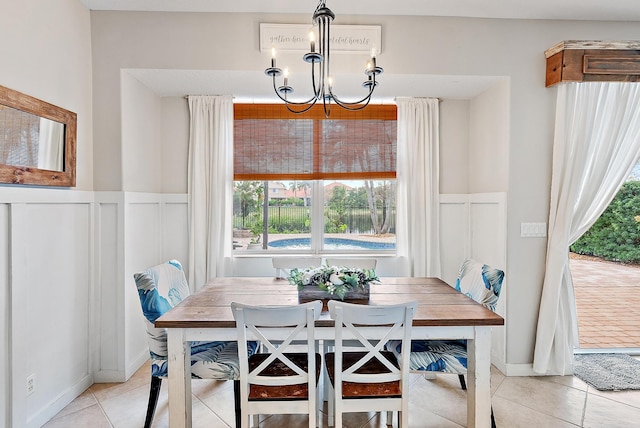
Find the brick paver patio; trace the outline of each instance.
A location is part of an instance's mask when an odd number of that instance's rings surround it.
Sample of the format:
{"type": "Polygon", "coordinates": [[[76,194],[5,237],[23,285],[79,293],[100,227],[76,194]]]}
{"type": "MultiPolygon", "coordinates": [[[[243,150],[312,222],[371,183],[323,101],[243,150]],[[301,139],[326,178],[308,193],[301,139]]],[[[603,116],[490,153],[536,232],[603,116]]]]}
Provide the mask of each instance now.
{"type": "Polygon", "coordinates": [[[580,344],[580,348],[640,348],[640,266],[632,265],[626,265],[587,258],[572,258],[570,262],[575,291],[577,310],[580,344]]]}

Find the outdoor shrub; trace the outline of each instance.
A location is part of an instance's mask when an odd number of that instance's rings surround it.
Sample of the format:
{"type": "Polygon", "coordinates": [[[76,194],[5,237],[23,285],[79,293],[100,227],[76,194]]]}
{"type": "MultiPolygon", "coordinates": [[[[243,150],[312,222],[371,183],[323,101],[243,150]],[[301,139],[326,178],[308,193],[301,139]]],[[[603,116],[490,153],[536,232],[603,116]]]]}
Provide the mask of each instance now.
{"type": "Polygon", "coordinates": [[[640,263],[640,181],[629,181],[624,184],[603,214],[586,233],[571,246],[571,250],[575,253],[600,257],[606,260],[628,263],[640,263]]]}

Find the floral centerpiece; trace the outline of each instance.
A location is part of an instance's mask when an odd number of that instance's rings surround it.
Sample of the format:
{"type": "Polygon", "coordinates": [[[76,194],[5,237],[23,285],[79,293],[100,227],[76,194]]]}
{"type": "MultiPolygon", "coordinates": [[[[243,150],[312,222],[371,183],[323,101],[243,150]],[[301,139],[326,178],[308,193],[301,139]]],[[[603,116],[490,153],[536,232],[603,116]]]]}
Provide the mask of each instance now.
{"type": "Polygon", "coordinates": [[[377,283],[379,279],[373,269],[352,268],[341,266],[328,266],[324,265],[319,267],[306,269],[292,269],[288,278],[290,284],[297,286],[301,297],[313,298],[338,299],[343,300],[350,297],[358,299],[368,299],[370,283],[377,283]]]}

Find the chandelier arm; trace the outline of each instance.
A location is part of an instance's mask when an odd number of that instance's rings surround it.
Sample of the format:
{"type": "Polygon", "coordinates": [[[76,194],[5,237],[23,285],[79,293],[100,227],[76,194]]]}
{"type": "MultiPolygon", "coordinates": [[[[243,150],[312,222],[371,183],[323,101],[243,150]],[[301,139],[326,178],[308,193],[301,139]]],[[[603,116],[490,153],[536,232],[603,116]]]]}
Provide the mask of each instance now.
{"type": "MultiPolygon", "coordinates": [[[[331,88],[329,88],[329,93],[334,101],[340,106],[344,108],[350,109],[349,106],[353,106],[357,104],[361,104],[366,102],[362,108],[368,104],[372,96],[375,86],[375,77],[373,80],[373,84],[370,86],[368,94],[360,100],[351,102],[352,101],[343,101],[332,92],[331,88]]],[[[358,110],[361,108],[356,108],[353,110],[358,110]]]]}
{"type": "MultiPolygon", "coordinates": [[[[315,96],[310,98],[310,99],[305,101],[299,102],[291,101],[281,95],[277,89],[275,79],[275,77],[273,77],[273,85],[274,91],[279,98],[287,104],[300,105],[305,105],[313,102],[314,103],[314,105],[317,100],[315,96]]],[[[306,111],[305,109],[303,112],[306,111]]]]}
{"type": "MultiPolygon", "coordinates": [[[[307,107],[304,108],[300,110],[295,110],[291,108],[291,103],[285,100],[285,107],[291,112],[295,114],[300,114],[304,113],[308,111],[316,104],[317,100],[315,97],[312,102],[308,103],[307,107]]],[[[302,104],[300,103],[296,103],[293,105],[302,104]]]]}
{"type": "Polygon", "coordinates": [[[369,103],[371,99],[371,95],[357,102],[352,102],[354,103],[340,101],[339,99],[332,95],[332,99],[336,102],[336,104],[343,108],[347,110],[354,111],[360,110],[366,107],[369,103]]]}

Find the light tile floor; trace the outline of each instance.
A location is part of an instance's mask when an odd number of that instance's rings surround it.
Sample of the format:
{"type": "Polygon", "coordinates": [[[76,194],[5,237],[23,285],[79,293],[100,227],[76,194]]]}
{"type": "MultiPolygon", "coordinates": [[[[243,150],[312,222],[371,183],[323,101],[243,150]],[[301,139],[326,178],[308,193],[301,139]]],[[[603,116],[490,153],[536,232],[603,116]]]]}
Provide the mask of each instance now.
{"type": "MultiPolygon", "coordinates": [[[[627,428],[640,421],[640,391],[606,392],[597,391],[573,376],[555,377],[506,377],[496,370],[492,370],[492,402],[498,428],[529,428],[534,427],[555,428],[586,427],[627,428]]],[[[128,382],[117,384],[95,384],[43,426],[47,428],[142,428],[145,415],[149,385],[149,365],[145,364],[128,382]]],[[[462,390],[455,375],[438,375],[435,380],[426,380],[420,375],[412,375],[409,410],[409,426],[413,428],[458,428],[466,426],[466,393],[462,390]]],[[[231,382],[222,382],[198,380],[193,382],[193,427],[226,428],[233,427],[233,387],[231,382]]],[[[384,420],[374,413],[346,414],[344,428],[385,428],[384,420]]],[[[307,426],[307,416],[267,416],[260,422],[260,428],[301,428],[307,426]]],[[[167,390],[164,382],[153,427],[168,427],[167,390]]],[[[322,427],[327,427],[326,412],[322,416],[322,427]]]]}
{"type": "Polygon", "coordinates": [[[598,260],[584,257],[578,259],[573,256],[570,262],[575,293],[579,331],[580,348],[589,349],[616,348],[640,348],[640,266],[634,265],[626,265],[598,260]]]}

